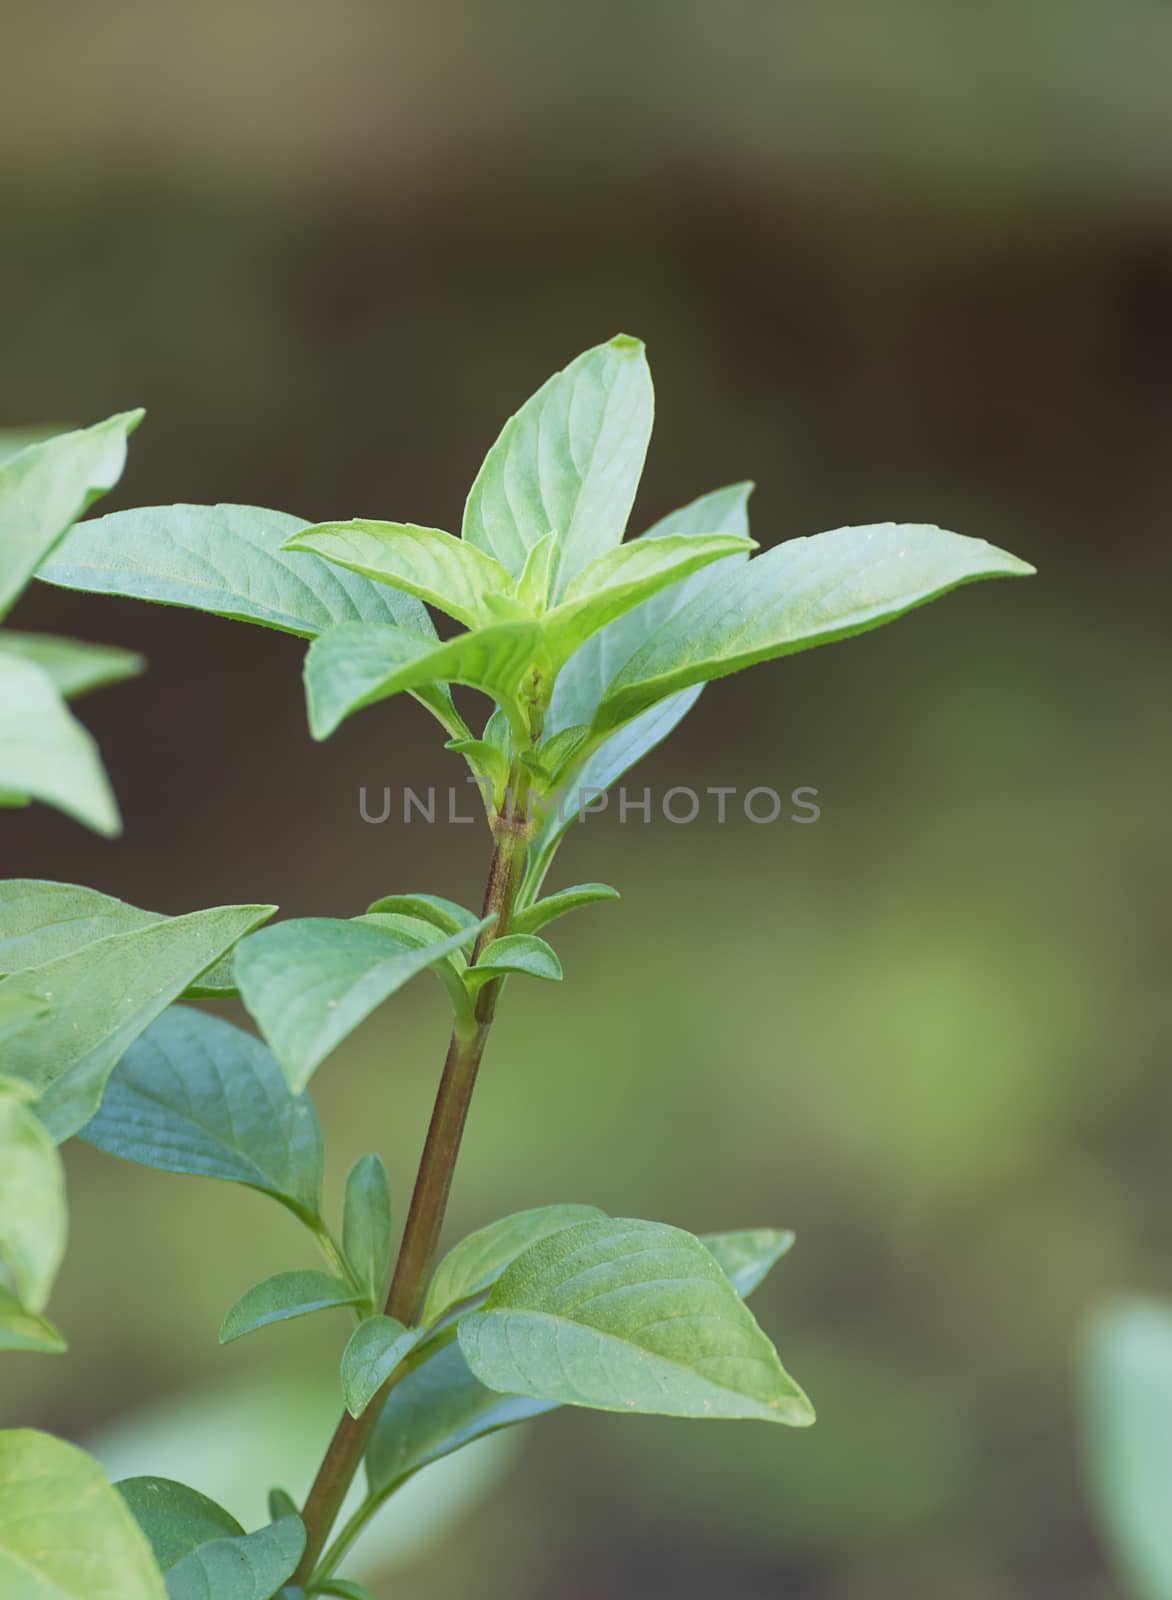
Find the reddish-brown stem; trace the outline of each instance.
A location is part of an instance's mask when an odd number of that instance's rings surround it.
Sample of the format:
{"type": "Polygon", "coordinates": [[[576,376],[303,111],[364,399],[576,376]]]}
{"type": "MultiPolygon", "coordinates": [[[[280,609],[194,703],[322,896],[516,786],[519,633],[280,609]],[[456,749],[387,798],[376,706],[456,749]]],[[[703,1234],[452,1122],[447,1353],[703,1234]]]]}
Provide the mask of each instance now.
{"type": "MultiPolygon", "coordinates": [[[[452,1032],[386,1306],[387,1314],[410,1326],[418,1317],[429,1268],[438,1243],[472,1094],[496,1005],[500,981],[488,981],[478,993],[472,1022],[452,1032]]],[[[334,1434],[302,1512],[307,1534],[306,1548],[293,1582],[305,1583],[313,1573],[365,1451],[392,1377],[357,1420],[345,1412],[334,1434]]],[[[497,817],[494,827],[496,842],[485,893],[483,915],[496,917],[494,923],[478,938],[474,960],[488,941],[506,934],[524,871],[528,841],[526,818],[513,811],[497,817]]]]}

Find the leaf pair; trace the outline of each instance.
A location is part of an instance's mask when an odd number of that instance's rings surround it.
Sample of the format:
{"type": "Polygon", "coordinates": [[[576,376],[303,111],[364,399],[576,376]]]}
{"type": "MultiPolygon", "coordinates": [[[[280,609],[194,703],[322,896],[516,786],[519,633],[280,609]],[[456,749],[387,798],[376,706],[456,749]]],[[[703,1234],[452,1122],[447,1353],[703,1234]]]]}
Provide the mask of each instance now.
{"type": "Polygon", "coordinates": [[[291,1512],[249,1535],[229,1512],[196,1490],[167,1478],[141,1477],[121,1481],[115,1486],[147,1541],[165,1581],[167,1600],[271,1600],[295,1571],[305,1547],[306,1532],[299,1516],[291,1512]]]}
{"type": "Polygon", "coordinates": [[[276,908],[263,906],[220,907],[172,918],[160,917],[89,890],[32,880],[16,880],[0,885],[0,973],[0,1008],[12,996],[32,997],[43,1005],[46,1013],[5,1042],[5,1072],[29,1084],[37,1096],[37,1113],[58,1143],[80,1130],[96,1112],[110,1072],[148,1025],[276,908]]]}
{"type": "MultiPolygon", "coordinates": [[[[741,1319],[750,1319],[735,1297],[748,1295],[792,1241],[792,1235],[765,1230],[710,1236],[700,1242],[662,1225],[615,1222],[590,1207],[546,1207],[495,1223],[456,1246],[434,1276],[425,1316],[444,1312],[491,1287],[485,1309],[463,1318],[481,1370],[472,1370],[463,1337],[442,1339],[388,1391],[365,1458],[372,1499],[380,1501],[421,1468],[493,1431],[539,1416],[565,1403],[595,1405],[581,1396],[582,1372],[597,1374],[597,1348],[582,1350],[580,1340],[601,1340],[610,1374],[604,1409],[624,1409],[672,1410],[712,1399],[708,1386],[743,1382],[760,1393],[731,1402],[725,1392],[720,1405],[741,1404],[770,1420],[811,1421],[808,1403],[781,1369],[764,1335],[753,1336],[741,1319]],[[521,1281],[532,1285],[535,1263],[544,1262],[550,1291],[558,1278],[562,1288],[585,1258],[581,1246],[604,1256],[593,1320],[619,1325],[628,1293],[650,1293],[650,1274],[636,1282],[633,1273],[639,1249],[651,1243],[647,1264],[652,1273],[666,1259],[657,1253],[666,1243],[668,1264],[683,1265],[683,1274],[670,1280],[670,1294],[704,1297],[704,1310],[690,1313],[703,1321],[680,1342],[699,1371],[679,1370],[672,1358],[569,1318],[560,1333],[569,1369],[545,1373],[551,1382],[535,1394],[535,1368],[524,1380],[524,1393],[500,1392],[498,1368],[483,1333],[495,1317],[524,1315],[514,1304],[521,1281]],[[713,1283],[713,1265],[735,1292],[732,1305],[713,1283]],[[616,1293],[607,1272],[629,1280],[616,1293]],[[735,1363],[746,1344],[752,1355],[745,1367],[735,1363]]],[[[647,1345],[667,1334],[658,1312],[637,1336],[647,1345]]],[[[530,1348],[529,1333],[522,1329],[521,1352],[530,1348]]],[[[700,1415],[723,1414],[717,1405],[700,1415]]]]}
{"type": "MultiPolygon", "coordinates": [[[[0,804],[23,804],[35,798],[53,805],[99,832],[110,836],[121,830],[118,809],[93,739],[67,707],[65,700],[140,672],[142,660],[126,651],[0,629],[0,804]]],[[[141,420],[142,412],[127,412],[87,429],[32,443],[0,460],[0,621],[4,618],[41,562],[94,500],[117,484],[125,464],[128,437],[141,420]]]]}

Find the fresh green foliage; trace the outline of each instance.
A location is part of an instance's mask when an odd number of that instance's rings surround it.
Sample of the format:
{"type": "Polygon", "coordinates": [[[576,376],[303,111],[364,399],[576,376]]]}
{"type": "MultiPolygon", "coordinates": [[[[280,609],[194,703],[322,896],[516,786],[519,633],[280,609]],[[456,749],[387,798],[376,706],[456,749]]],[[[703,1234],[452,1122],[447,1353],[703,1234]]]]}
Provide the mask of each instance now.
{"type": "Polygon", "coordinates": [[[242,1537],[245,1531],[229,1512],[196,1490],[170,1479],[151,1477],[139,1477],[120,1481],[115,1485],[149,1542],[156,1561],[164,1574],[202,1546],[216,1540],[242,1537]]]}
{"type": "MultiPolygon", "coordinates": [[[[114,835],[121,829],[118,809],[94,742],[68,709],[66,699],[141,671],[141,660],[129,652],[4,629],[0,631],[0,805],[24,804],[34,799],[52,804],[101,834],[114,835]]],[[[9,611],[38,566],[92,502],[116,484],[125,465],[128,438],[143,414],[130,411],[91,428],[38,441],[32,435],[21,448],[0,453],[0,621],[9,611]]]]}
{"type": "Polygon", "coordinates": [[[72,1445],[31,1430],[0,1431],[0,1593],[15,1600],[166,1600],[163,1580],[147,1542],[125,1503],[89,1457],[72,1445]]]}
{"type": "Polygon", "coordinates": [[[783,1368],[775,1350],[744,1307],[712,1254],[693,1236],[667,1225],[622,1219],[583,1222],[536,1243],[513,1261],[491,1289],[483,1310],[467,1314],[459,1323],[459,1342],[471,1371],[487,1386],[501,1392],[606,1410],[649,1412],[692,1417],[742,1417],[804,1425],[815,1420],[809,1401],[783,1368]]]}
{"type": "Polygon", "coordinates": [[[267,1193],[312,1225],[321,1215],[322,1145],[316,1113],[307,1095],[293,1095],[275,1058],[258,1039],[214,1016],[178,1005],[163,1013],[132,1046],[112,1072],[96,1116],[81,1130],[83,1139],[105,1152],[155,1169],[233,1181],[267,1193]]]}
{"type": "Polygon", "coordinates": [[[522,576],[530,550],[552,533],[558,540],[550,591],[557,598],[588,563],[620,543],[639,481],[651,433],[654,405],[652,385],[642,342],[620,335],[607,344],[588,351],[547,381],[507,423],[489,452],[469,494],[463,520],[463,539],[494,556],[515,577],[522,576]]]}
{"type": "Polygon", "coordinates": [[[229,1308],[220,1327],[219,1340],[223,1345],[265,1327],[323,1310],[359,1305],[364,1297],[361,1289],[339,1277],[316,1270],[295,1270],[277,1274],[250,1288],[229,1308]]]}
{"type": "Polygon", "coordinates": [[[347,1264],[372,1305],[381,1300],[391,1263],[391,1231],[392,1209],[390,1185],[385,1165],[378,1154],[361,1157],[352,1167],[346,1180],[343,1219],[343,1251],[347,1264]]]}
{"type": "Polygon", "coordinates": [[[473,940],[475,927],[421,945],[389,929],[337,919],[298,919],[276,925],[242,942],[235,957],[240,993],[282,1066],[294,1091],[299,1092],[329,1053],[380,1004],[407,981],[473,940]]]}
{"type": "Polygon", "coordinates": [[[602,883],[590,883],[571,887],[539,900],[514,917],[513,925],[518,933],[533,934],[553,921],[585,905],[620,898],[619,892],[610,886],[602,883]]]}
{"type": "MultiPolygon", "coordinates": [[[[0,1348],[59,1352],[64,1340],[43,1314],[67,1234],[59,1141],[79,1132],[95,1148],[150,1168],[234,1182],[274,1198],[301,1222],[329,1268],[283,1271],[248,1289],[224,1316],[220,1342],[321,1310],[345,1310],[354,1324],[339,1359],[343,1415],[301,1513],[283,1489],[270,1494],[270,1524],[250,1533],[207,1497],[166,1478],[132,1478],[115,1493],[84,1455],[34,1434],[0,1434],[0,1574],[37,1572],[36,1600],[306,1600],[311,1594],[370,1600],[336,1569],[368,1518],[412,1474],[482,1436],[567,1404],[609,1411],[810,1424],[814,1410],[743,1301],[792,1243],[792,1234],[766,1228],[698,1237],[663,1223],[611,1218],[589,1204],[540,1205],[476,1230],[433,1265],[469,1103],[506,978],[518,974],[559,981],[563,965],[542,929],[618,891],[588,882],[541,897],[545,878],[571,821],[679,723],[707,682],[763,661],[866,631],[971,580],[1032,570],[995,547],[931,527],[885,523],[790,540],[752,557],[745,482],[706,494],[623,542],[651,433],[654,394],[642,344],[623,335],[587,351],[545,383],[506,423],[469,491],[460,537],[422,524],[365,519],[318,521],[250,506],[164,506],[77,520],[118,479],[135,413],[0,458],[0,615],[34,571],[56,585],[192,608],[303,637],[309,728],[321,740],[358,710],[407,692],[429,709],[481,788],[494,850],[480,914],[434,893],[386,893],[360,915],[266,923],[275,908],[246,904],[165,917],[87,888],[24,878],[0,887],[0,1348]],[[305,1086],[316,1069],[375,1010],[424,969],[440,977],[452,1006],[452,1032],[423,1157],[394,1260],[390,1178],[377,1152],[361,1156],[348,1172],[338,1238],[324,1219],[322,1134],[305,1086]],[[264,1038],[175,1001],[240,997],[264,1038]],[[488,698],[482,727],[469,727],[455,705],[453,685],[488,698]],[[368,1495],[335,1534],[348,1487],[365,1459],[368,1495]],[[441,641],[428,606],[457,624],[441,641]]],[[[0,804],[45,798],[103,832],[117,831],[118,814],[96,751],[65,700],[138,671],[130,652],[0,631],[0,804]]],[[[1158,1470],[1120,1422],[1108,1450],[1121,1478],[1158,1470]]],[[[1131,1530],[1136,1571],[1156,1572],[1159,1535],[1131,1530]]]]}
{"type": "Polygon", "coordinates": [[[51,804],[98,832],[112,837],[121,827],[117,805],[94,741],[85,728],[74,718],[47,673],[33,663],[5,652],[0,644],[0,789],[51,804]]]}
{"type": "Polygon", "coordinates": [[[65,1248],[67,1225],[64,1174],[59,1154],[46,1129],[30,1108],[31,1091],[25,1083],[0,1077],[0,1283],[7,1275],[8,1287],[25,1311],[36,1315],[44,1310],[65,1248]]]}
{"type": "Polygon", "coordinates": [[[9,985],[40,996],[51,1004],[50,1013],[33,1027],[22,1031],[6,1046],[5,1072],[28,1082],[38,1094],[38,1113],[58,1142],[80,1131],[96,1112],[108,1076],[136,1038],[212,963],[273,913],[273,906],[240,906],[201,911],[106,936],[0,981],[0,999],[9,985]]]}
{"type": "Polygon", "coordinates": [[[466,981],[473,990],[479,989],[485,982],[513,973],[521,973],[548,981],[560,981],[563,976],[561,964],[554,950],[546,941],[532,934],[511,934],[492,941],[468,973],[466,981]]]}
{"type": "Polygon", "coordinates": [[[396,1319],[383,1315],[374,1315],[363,1320],[354,1331],[342,1356],[341,1373],[343,1395],[347,1410],[355,1418],[361,1416],[375,1395],[421,1338],[422,1329],[409,1329],[396,1319]]]}

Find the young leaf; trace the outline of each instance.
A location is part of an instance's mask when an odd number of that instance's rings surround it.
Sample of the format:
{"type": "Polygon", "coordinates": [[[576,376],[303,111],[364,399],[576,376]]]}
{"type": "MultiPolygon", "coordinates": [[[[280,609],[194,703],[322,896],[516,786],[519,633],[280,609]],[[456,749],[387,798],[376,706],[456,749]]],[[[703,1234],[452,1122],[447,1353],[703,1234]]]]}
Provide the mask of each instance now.
{"type": "Polygon", "coordinates": [[[1123,1569],[1138,1594],[1156,1600],[1172,1595],[1172,1521],[1168,1513],[1168,1486],[1172,1465],[1172,1307],[1158,1302],[1126,1301],[1112,1305],[1094,1326],[1085,1373],[1089,1459],[1096,1495],[1108,1533],[1123,1569]]]}
{"type": "Polygon", "coordinates": [[[465,982],[474,993],[487,981],[513,973],[521,973],[548,981],[560,981],[564,975],[558,955],[545,940],[530,934],[511,934],[492,941],[484,950],[479,960],[465,973],[465,982]]]}
{"type": "MultiPolygon", "coordinates": [[[[340,623],[390,623],[435,642],[435,632],[425,607],[413,597],[334,567],[308,552],[283,550],[284,541],[310,525],[297,517],[256,507],[176,505],[133,510],[93,519],[75,528],[36,576],[57,586],[194,608],[235,620],[251,622],[309,639],[340,623]]],[[[446,688],[420,690],[417,696],[453,735],[465,731],[446,688]]]]}
{"type": "Polygon", "coordinates": [[[366,1464],[371,1493],[382,1500],[418,1469],[491,1432],[539,1416],[559,1407],[556,1401],[500,1394],[486,1387],[471,1373],[457,1340],[442,1343],[392,1388],[382,1406],[367,1449],[366,1464]]]}
{"type": "Polygon", "coordinates": [[[7,629],[0,633],[0,653],[15,656],[40,668],[52,681],[59,694],[67,698],[76,698],[93,690],[116,683],[137,675],[143,671],[145,663],[142,657],[124,649],[42,634],[22,633],[7,629]]]}
{"type": "Polygon", "coordinates": [[[0,1078],[0,1269],[5,1269],[23,1309],[35,1315],[43,1311],[64,1252],[67,1229],[67,1212],[62,1162],[51,1137],[28,1104],[28,1085],[0,1078]]]}
{"type": "Polygon", "coordinates": [[[249,1289],[230,1307],[221,1324],[218,1342],[226,1344],[261,1328],[323,1310],[347,1307],[362,1302],[362,1292],[339,1277],[321,1271],[299,1269],[274,1275],[249,1289]]]}
{"type": "Polygon", "coordinates": [[[35,1021],[49,1012],[50,1008],[45,998],[6,988],[0,994],[0,1042],[6,1037],[28,1028],[35,1021]]]}
{"type": "Polygon", "coordinates": [[[690,602],[635,652],[609,686],[593,721],[596,734],[608,732],[660,700],[694,684],[725,676],[754,664],[864,632],[892,620],[966,582],[998,576],[1026,575],[1035,570],[1026,563],[984,542],[923,525],[890,523],[860,528],[848,528],[788,542],[765,553],[690,602]]]}
{"type": "MultiPolygon", "coordinates": [[[[591,723],[609,684],[640,646],[680,609],[744,564],[746,556],[734,555],[698,571],[648,599],[592,636],[578,649],[557,677],[545,727],[550,733],[591,723]]],[[[564,832],[579,813],[580,797],[605,792],[619,777],[671,733],[699,698],[703,685],[696,685],[660,702],[608,736],[581,746],[577,763],[562,776],[573,785],[542,822],[530,850],[530,865],[524,890],[526,902],[538,892],[564,832]]],[[[719,532],[747,537],[749,530],[747,506],[753,485],[747,482],[721,488],[697,499],[656,523],[642,539],[719,532]]]]}
{"type": "Polygon", "coordinates": [[[338,919],[296,919],[278,925],[244,941],[236,953],[236,972],[243,1001],[263,1031],[294,1092],[301,1092],[321,1061],[372,1011],[411,978],[475,939],[477,926],[423,944],[386,929],[338,919]]]}
{"type": "Polygon", "coordinates": [[[245,934],[273,915],[274,906],[237,906],[200,911],[111,936],[0,981],[0,997],[10,986],[51,998],[54,1010],[42,1021],[19,1034],[6,1048],[5,1071],[32,1084],[40,1095],[38,1113],[58,1143],[78,1132],[95,1114],[109,1073],[134,1041],[194,979],[245,934]]]}
{"type": "Polygon", "coordinates": [[[529,1248],[496,1280],[483,1309],[466,1315],[459,1324],[459,1340],[470,1369],[485,1385],[505,1392],[599,1409],[700,1417],[743,1417],[804,1426],[814,1420],[810,1402],[782,1367],[774,1348],[735,1293],[716,1260],[696,1237],[666,1225],[623,1219],[603,1219],[565,1229],[529,1248]]]}
{"type": "Polygon", "coordinates": [[[142,419],[142,410],[120,413],[93,427],[59,435],[28,447],[0,464],[0,619],[5,615],[54,544],[94,501],[117,484],[125,465],[128,437],[142,419]]]}
{"type": "Polygon", "coordinates": [[[547,609],[551,579],[558,549],[558,536],[556,532],[551,532],[530,547],[524,566],[516,583],[516,600],[531,613],[539,615],[547,609]]]}
{"type": "Polygon", "coordinates": [[[58,434],[68,431],[68,424],[35,424],[0,428],[0,466],[30,445],[39,443],[58,434]]]}
{"type": "Polygon", "coordinates": [[[472,775],[477,779],[481,794],[486,797],[486,805],[497,808],[502,804],[509,781],[510,771],[508,759],[502,755],[495,745],[484,739],[465,738],[448,741],[445,748],[463,756],[467,762],[472,775]]]}
{"type": "Polygon", "coordinates": [[[336,1597],[336,1600],[376,1600],[371,1592],[362,1585],[351,1580],[330,1577],[318,1582],[311,1592],[318,1595],[336,1597]]]}
{"type": "Polygon", "coordinates": [[[506,424],[488,454],[470,492],[464,513],[463,538],[498,559],[515,578],[522,575],[530,549],[553,531],[558,535],[558,558],[553,587],[556,597],[592,559],[621,542],[641,473],[652,426],[654,402],[652,384],[641,342],[623,335],[589,350],[548,380],[506,424]]]}
{"type": "Polygon", "coordinates": [[[46,1354],[63,1353],[68,1346],[60,1333],[45,1317],[28,1312],[7,1288],[0,1284],[0,1350],[32,1352],[46,1354]]]}
{"type": "Polygon", "coordinates": [[[348,1343],[342,1358],[341,1371],[343,1394],[347,1409],[355,1419],[364,1412],[372,1399],[407,1354],[423,1336],[423,1329],[408,1329],[394,1318],[378,1315],[364,1319],[355,1330],[348,1343]]]}
{"type": "Polygon", "coordinates": [[[757,546],[751,539],[725,534],[643,537],[609,550],[582,570],[567,588],[560,604],[543,618],[546,642],[555,664],[561,665],[587,639],[615,619],[657,593],[714,562],[738,554],[746,556],[757,546]]]}
{"type": "Polygon", "coordinates": [[[121,1497],[107,1481],[97,1463],[73,1445],[38,1432],[23,1429],[0,1432],[0,1593],[15,1600],[158,1600],[167,1600],[163,1580],[147,1541],[121,1497]]]}
{"type": "Polygon", "coordinates": [[[143,1476],[122,1480],[114,1486],[125,1502],[148,1541],[161,1571],[165,1574],[199,1547],[217,1539],[243,1536],[244,1530],[231,1514],[199,1491],[167,1478],[143,1476]]]}
{"type": "Polygon", "coordinates": [[[253,1533],[237,1537],[217,1539],[200,1546],[172,1568],[167,1575],[167,1600],[271,1600],[297,1567],[305,1547],[306,1533],[299,1516],[289,1516],[253,1533]]]}
{"type": "Polygon", "coordinates": [[[113,794],[93,738],[71,713],[49,676],[40,666],[0,650],[0,789],[48,803],[103,835],[114,836],[120,832],[121,822],[113,794]]]}
{"type": "Polygon", "coordinates": [[[110,1075],[99,1110],[80,1135],[99,1150],[152,1168],[237,1182],[270,1195],[308,1223],[320,1217],[322,1162],[321,1136],[315,1111],[308,1097],[292,1095],[279,1064],[261,1041],[215,1016],[176,1005],[162,1014],[132,1046],[110,1075]]]}
{"type": "Polygon", "coordinates": [[[525,1210],[504,1218],[470,1234],[446,1254],[436,1269],[428,1289],[421,1321],[426,1326],[434,1323],[456,1304],[486,1290],[521,1252],[540,1240],[562,1229],[583,1221],[602,1218],[605,1214],[593,1205],[559,1204],[525,1210]]]}
{"type": "Polygon", "coordinates": [[[289,1515],[298,1515],[298,1509],[296,1504],[288,1492],[279,1487],[274,1487],[269,1491],[268,1500],[268,1508],[271,1521],[276,1522],[289,1515]]]}
{"type": "Polygon", "coordinates": [[[478,915],[467,908],[445,898],[428,894],[386,895],[368,906],[367,914],[400,914],[428,922],[446,934],[454,934],[475,928],[479,922],[478,915]]]}
{"type": "Polygon", "coordinates": [[[611,886],[601,883],[587,883],[568,888],[537,901],[513,918],[512,926],[517,933],[533,934],[556,919],[582,906],[620,898],[619,892],[611,886]]]}
{"type": "Polygon", "coordinates": [[[353,712],[404,691],[422,690],[437,683],[459,682],[509,704],[516,698],[521,679],[540,648],[541,630],[537,622],[511,621],[460,634],[441,645],[398,627],[351,624],[329,630],[314,641],[306,657],[305,679],[310,728],[315,739],[324,740],[353,712]]]}
{"type": "Polygon", "coordinates": [[[470,1371],[458,1343],[453,1339],[395,1384],[381,1407],[365,1456],[370,1493],[383,1500],[417,1471],[492,1431],[530,1419],[557,1408],[557,1402],[497,1393],[483,1385],[470,1371]]]}
{"type": "Polygon", "coordinates": [[[351,1168],[346,1180],[343,1216],[343,1251],[347,1263],[373,1306],[381,1301],[385,1279],[389,1271],[392,1241],[391,1234],[391,1193],[388,1175],[381,1156],[370,1154],[358,1159],[351,1168]]]}
{"type": "Polygon", "coordinates": [[[701,1236],[701,1241],[714,1257],[740,1297],[744,1300],[763,1281],[772,1267],[793,1245],[795,1235],[789,1231],[758,1229],[705,1235],[701,1236]]]}
{"type": "Polygon", "coordinates": [[[514,586],[510,574],[491,556],[441,530],[409,524],[377,522],[357,519],[346,522],[323,523],[301,530],[285,541],[282,549],[311,551],[336,565],[417,597],[471,628],[493,620],[483,601],[488,594],[511,595],[514,586]]]}

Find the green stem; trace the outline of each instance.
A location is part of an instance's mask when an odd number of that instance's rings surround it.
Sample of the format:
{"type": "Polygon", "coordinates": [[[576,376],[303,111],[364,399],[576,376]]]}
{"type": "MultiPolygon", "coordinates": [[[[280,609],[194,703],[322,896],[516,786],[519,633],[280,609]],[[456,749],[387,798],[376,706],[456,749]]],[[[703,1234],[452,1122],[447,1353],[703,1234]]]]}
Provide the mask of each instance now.
{"type": "MultiPolygon", "coordinates": [[[[457,1022],[451,1038],[386,1305],[386,1313],[409,1326],[417,1321],[430,1265],[439,1239],[472,1093],[495,1012],[501,979],[487,982],[478,994],[472,1019],[457,1022]]],[[[304,1585],[314,1571],[363,1456],[387,1391],[397,1377],[394,1373],[358,1420],[343,1413],[301,1514],[307,1531],[306,1549],[293,1581],[304,1585]]],[[[472,960],[476,961],[489,941],[507,933],[525,866],[529,834],[527,819],[528,779],[518,762],[514,806],[494,819],[495,845],[484,900],[483,916],[495,915],[494,925],[479,936],[472,960]]]]}

